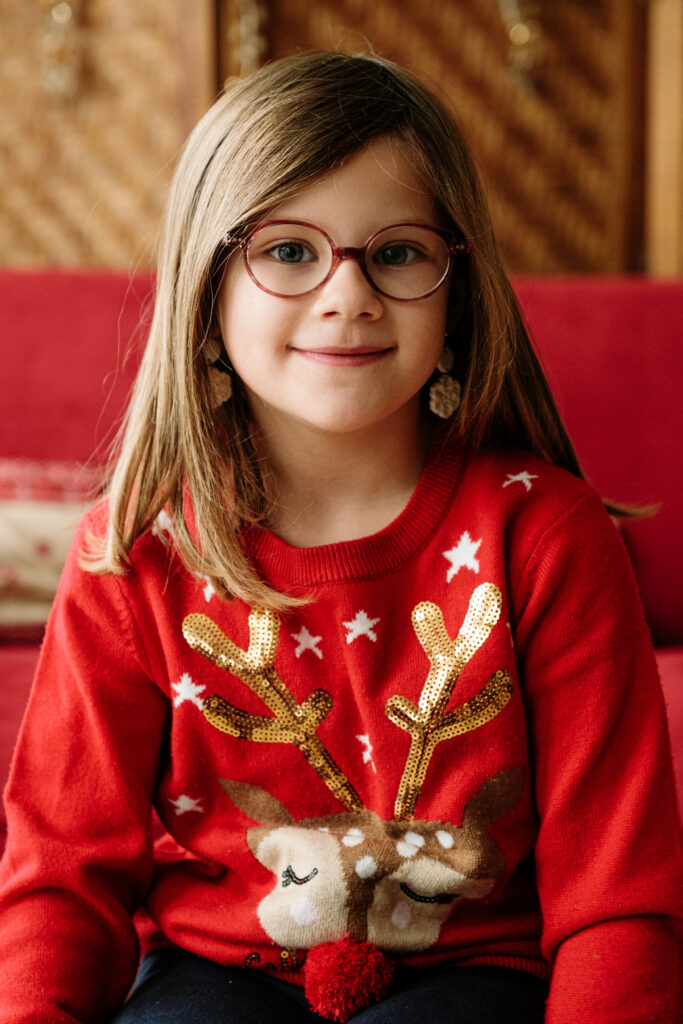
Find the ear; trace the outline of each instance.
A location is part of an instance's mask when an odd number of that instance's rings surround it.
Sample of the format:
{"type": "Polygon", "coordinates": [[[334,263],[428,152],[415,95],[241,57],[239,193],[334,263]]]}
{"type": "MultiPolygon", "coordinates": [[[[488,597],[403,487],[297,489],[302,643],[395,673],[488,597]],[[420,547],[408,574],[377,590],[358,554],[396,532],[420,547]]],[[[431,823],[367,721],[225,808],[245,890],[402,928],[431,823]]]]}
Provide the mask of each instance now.
{"type": "Polygon", "coordinates": [[[246,816],[259,823],[272,827],[293,824],[294,820],[284,806],[275,798],[259,787],[247,783],[220,778],[219,783],[228,797],[246,816]]]}
{"type": "Polygon", "coordinates": [[[516,806],[524,790],[525,770],[522,765],[501,771],[495,776],[486,780],[476,794],[468,802],[463,820],[463,826],[478,834],[483,834],[493,822],[501,818],[516,806]]]}
{"type": "Polygon", "coordinates": [[[482,899],[489,895],[495,884],[495,878],[474,879],[466,878],[460,886],[460,891],[466,899],[482,899]]]}

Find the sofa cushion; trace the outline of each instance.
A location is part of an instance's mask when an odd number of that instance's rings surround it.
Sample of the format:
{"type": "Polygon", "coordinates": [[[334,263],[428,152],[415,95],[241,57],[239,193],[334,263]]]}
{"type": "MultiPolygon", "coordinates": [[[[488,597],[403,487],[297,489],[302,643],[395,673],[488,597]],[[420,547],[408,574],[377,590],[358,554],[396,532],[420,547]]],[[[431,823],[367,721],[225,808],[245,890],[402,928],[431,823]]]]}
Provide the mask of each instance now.
{"type": "MultiPolygon", "coordinates": [[[[0,784],[3,788],[8,776],[10,763],[20,724],[26,704],[39,656],[39,646],[35,644],[0,644],[0,677],[2,681],[0,688],[0,784]]],[[[4,844],[6,825],[4,805],[0,804],[0,850],[4,844]]]]}
{"type": "Polygon", "coordinates": [[[102,468],[71,462],[0,458],[0,640],[24,641],[40,638],[54,597],[61,572],[79,520],[94,499],[101,493],[104,477],[102,468]]]}
{"type": "Polygon", "coordinates": [[[672,746],[681,820],[683,821],[683,647],[674,647],[670,648],[660,648],[655,651],[666,705],[672,746]]]}

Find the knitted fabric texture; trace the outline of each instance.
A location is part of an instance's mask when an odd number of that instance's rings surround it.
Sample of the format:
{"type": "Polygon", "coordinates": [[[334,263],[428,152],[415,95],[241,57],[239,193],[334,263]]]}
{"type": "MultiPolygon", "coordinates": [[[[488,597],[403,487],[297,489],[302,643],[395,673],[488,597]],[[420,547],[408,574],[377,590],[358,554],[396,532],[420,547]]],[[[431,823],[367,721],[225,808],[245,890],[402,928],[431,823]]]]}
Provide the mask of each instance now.
{"type": "Polygon", "coordinates": [[[672,923],[681,906],[681,859],[665,717],[652,650],[623,545],[597,495],[581,481],[521,451],[475,453],[437,434],[416,493],[398,518],[375,536],[319,548],[295,549],[264,529],[245,530],[242,542],[257,571],[275,587],[315,598],[285,616],[219,598],[208,581],[190,574],[175,553],[169,520],[163,514],[134,547],[125,576],[87,574],[77,564],[85,531],[101,531],[108,513],[105,503],[86,519],[60,584],[6,794],[9,838],[0,873],[0,1024],[68,1024],[114,1016],[135,976],[140,951],[132,913],[147,943],[176,945],[220,962],[268,972],[302,985],[334,1020],[382,993],[388,962],[420,969],[445,963],[509,965],[552,980],[546,1024],[672,1023],[679,970],[672,923]],[[328,956],[342,952],[368,969],[357,981],[346,967],[343,992],[328,956]],[[166,831],[154,846],[150,820],[152,804],[166,831]]]}

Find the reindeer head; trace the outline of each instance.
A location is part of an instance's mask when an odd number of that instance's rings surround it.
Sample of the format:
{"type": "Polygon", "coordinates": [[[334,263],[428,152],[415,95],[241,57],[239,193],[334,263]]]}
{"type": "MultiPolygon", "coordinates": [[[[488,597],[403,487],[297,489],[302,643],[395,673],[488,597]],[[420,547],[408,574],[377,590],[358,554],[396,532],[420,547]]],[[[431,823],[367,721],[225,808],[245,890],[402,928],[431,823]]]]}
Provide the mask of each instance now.
{"type": "Polygon", "coordinates": [[[263,824],[247,831],[247,842],[256,859],[276,875],[275,887],[259,904],[258,915],[266,934],[285,948],[308,948],[349,934],[358,941],[370,941],[388,951],[421,950],[434,944],[444,919],[464,900],[487,897],[506,865],[502,851],[486,829],[516,805],[523,787],[524,770],[515,767],[486,781],[468,803],[460,827],[437,821],[383,821],[370,809],[295,821],[281,803],[258,787],[221,778],[222,789],[247,816],[263,824]]]}
{"type": "Polygon", "coordinates": [[[184,633],[190,645],[246,683],[272,711],[275,717],[249,714],[217,696],[208,697],[202,706],[205,717],[215,727],[235,737],[260,742],[293,742],[347,810],[327,817],[295,821],[281,803],[256,785],[220,779],[226,795],[257,825],[247,831],[247,842],[256,859],[276,875],[276,884],[257,909],[265,933],[286,948],[308,948],[350,934],[359,941],[370,941],[389,952],[425,949],[436,941],[442,923],[461,901],[486,897],[506,868],[504,855],[487,829],[516,805],[523,787],[524,769],[515,767],[485,781],[467,804],[461,825],[414,819],[414,812],[435,744],[482,726],[502,710],[513,691],[509,673],[499,670],[475,697],[449,711],[446,706],[463,667],[489,635],[500,614],[501,594],[491,583],[476,588],[459,634],[453,642],[447,634],[440,608],[425,602],[413,609],[413,628],[431,663],[418,705],[399,695],[388,700],[385,712],[391,721],[411,735],[411,745],[396,799],[394,820],[384,821],[366,807],[315,733],[332,706],[332,697],[324,690],[315,691],[299,705],[273,668],[280,620],[272,612],[252,611],[250,618],[250,642],[247,651],[240,650],[205,616],[191,615],[184,622],[184,633]]]}

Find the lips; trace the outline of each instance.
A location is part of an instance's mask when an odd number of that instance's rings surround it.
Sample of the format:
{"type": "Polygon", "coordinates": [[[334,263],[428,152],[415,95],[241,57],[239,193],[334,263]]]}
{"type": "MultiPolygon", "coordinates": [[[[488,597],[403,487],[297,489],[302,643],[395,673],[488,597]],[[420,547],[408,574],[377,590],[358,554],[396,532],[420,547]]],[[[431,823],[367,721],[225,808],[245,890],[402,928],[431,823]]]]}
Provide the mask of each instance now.
{"type": "Polygon", "coordinates": [[[339,366],[360,366],[381,360],[390,353],[392,349],[373,346],[346,347],[340,346],[326,346],[313,349],[294,348],[292,351],[306,359],[326,365],[339,366]]]}

